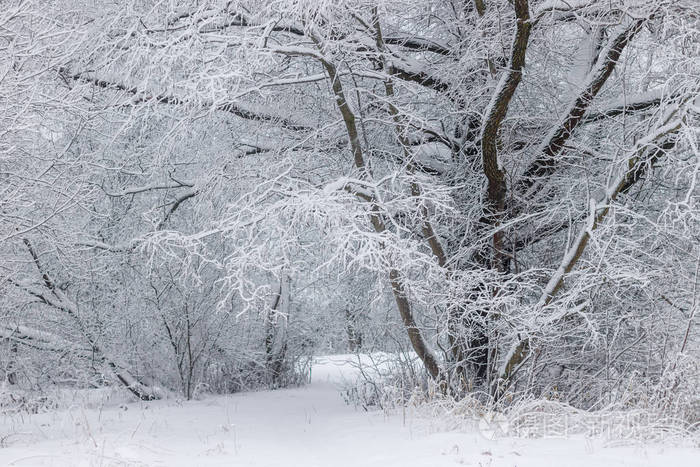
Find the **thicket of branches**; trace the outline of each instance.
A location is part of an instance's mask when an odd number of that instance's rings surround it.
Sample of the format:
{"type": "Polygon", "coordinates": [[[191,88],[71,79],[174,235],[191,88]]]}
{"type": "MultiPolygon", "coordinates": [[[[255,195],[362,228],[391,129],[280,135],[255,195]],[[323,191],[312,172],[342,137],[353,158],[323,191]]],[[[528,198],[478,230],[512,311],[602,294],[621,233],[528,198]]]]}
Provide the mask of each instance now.
{"type": "Polygon", "coordinates": [[[518,394],[557,398],[580,407],[599,407],[628,393],[631,384],[641,384],[673,399],[697,379],[698,340],[692,327],[700,299],[700,233],[698,124],[700,79],[700,22],[696,1],[478,0],[424,1],[155,1],[14,0],[0,15],[0,131],[1,359],[5,384],[37,389],[51,382],[81,386],[121,382],[143,400],[159,396],[159,385],[192,397],[198,390],[231,391],[259,385],[280,386],[303,381],[305,357],[319,351],[413,350],[437,388],[456,397],[478,392],[495,401],[518,394]]]}

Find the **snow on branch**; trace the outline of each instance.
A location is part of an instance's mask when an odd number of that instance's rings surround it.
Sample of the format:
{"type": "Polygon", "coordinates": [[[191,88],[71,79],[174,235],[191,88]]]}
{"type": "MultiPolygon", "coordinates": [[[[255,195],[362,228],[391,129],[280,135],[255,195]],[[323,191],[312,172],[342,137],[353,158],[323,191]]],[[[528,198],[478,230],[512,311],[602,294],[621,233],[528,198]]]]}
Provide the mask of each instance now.
{"type": "Polygon", "coordinates": [[[634,96],[624,96],[623,98],[613,100],[605,104],[603,110],[595,112],[589,113],[583,117],[583,123],[592,123],[617,116],[641,112],[657,107],[666,99],[671,100],[674,96],[665,95],[664,90],[653,90],[634,96]]]}
{"type": "Polygon", "coordinates": [[[22,325],[5,325],[0,326],[0,337],[11,340],[26,346],[40,350],[58,352],[70,351],[82,355],[89,356],[92,351],[88,348],[81,348],[77,346],[72,342],[66,340],[52,333],[22,325]]]}
{"type": "Polygon", "coordinates": [[[538,185],[541,179],[553,173],[557,165],[557,160],[556,156],[560,153],[583,119],[591,103],[603,87],[615,68],[624,50],[644,24],[644,20],[639,19],[626,26],[621,26],[605,51],[601,52],[597,63],[580,93],[571,103],[564,119],[553,128],[544,140],[537,152],[538,156],[523,173],[522,178],[518,185],[518,191],[526,197],[530,197],[538,185]]]}
{"type": "Polygon", "coordinates": [[[392,35],[382,37],[385,43],[391,45],[397,45],[409,49],[420,51],[426,51],[441,55],[451,55],[454,53],[452,49],[436,42],[436,41],[427,38],[393,35],[392,35]]]}
{"type": "MultiPolygon", "coordinates": [[[[119,91],[131,94],[135,98],[131,101],[132,105],[143,103],[156,103],[182,106],[192,104],[189,100],[166,94],[152,94],[133,86],[128,86],[119,82],[102,79],[83,73],[77,72],[73,73],[62,67],[58,72],[63,76],[78,81],[91,84],[100,88],[119,91]]],[[[311,126],[262,111],[254,106],[232,101],[228,101],[219,103],[211,101],[197,101],[196,103],[199,107],[212,109],[233,114],[243,119],[266,122],[294,131],[304,131],[313,130],[311,126]]]]}
{"type": "Polygon", "coordinates": [[[175,183],[162,185],[158,184],[147,185],[143,186],[129,187],[118,191],[112,192],[103,189],[106,195],[110,197],[120,197],[143,193],[151,191],[166,190],[181,188],[192,188],[195,183],[187,182],[179,182],[175,183]]]}
{"type": "Polygon", "coordinates": [[[142,400],[153,400],[161,397],[160,393],[154,388],[149,388],[137,380],[121,365],[117,363],[115,359],[108,357],[98,344],[97,340],[90,330],[82,320],[76,303],[68,297],[64,291],[57,287],[49,272],[44,268],[40,260],[38,253],[29,239],[24,237],[23,241],[29,252],[36,267],[41,275],[44,288],[40,290],[21,284],[15,283],[15,285],[41,300],[45,304],[63,312],[70,317],[89,345],[92,352],[112,370],[114,374],[125,386],[130,392],[142,400]]]}
{"type": "MultiPolygon", "coordinates": [[[[677,117],[678,109],[666,117],[666,123],[658,127],[650,134],[639,141],[631,152],[625,159],[625,169],[610,183],[601,199],[589,198],[589,212],[575,239],[565,252],[560,265],[550,278],[543,290],[536,308],[542,309],[550,305],[563,285],[565,277],[569,274],[582,256],[594,231],[602,224],[610,210],[612,204],[620,194],[624,193],[639,181],[652,164],[677,144],[676,134],[681,128],[684,116],[677,117]]],[[[513,375],[524,361],[528,354],[531,340],[527,337],[516,343],[507,355],[501,370],[502,384],[506,385],[513,375]]]]}

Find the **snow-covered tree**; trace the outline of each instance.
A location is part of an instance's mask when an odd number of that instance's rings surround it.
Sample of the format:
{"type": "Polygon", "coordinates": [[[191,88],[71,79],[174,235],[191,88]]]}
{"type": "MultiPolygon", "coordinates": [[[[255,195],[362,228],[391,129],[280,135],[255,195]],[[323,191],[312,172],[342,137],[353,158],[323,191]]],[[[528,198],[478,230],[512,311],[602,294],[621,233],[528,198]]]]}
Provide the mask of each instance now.
{"type": "Polygon", "coordinates": [[[124,369],[142,366],[150,338],[159,343],[146,379],[180,387],[189,398],[218,354],[220,366],[242,361],[220,343],[254,334],[242,349],[253,353],[242,370],[277,386],[284,358],[306,354],[321,341],[315,322],[334,322],[335,336],[357,347],[359,326],[377,327],[384,295],[391,294],[401,328],[430,377],[445,391],[457,395],[476,390],[497,399],[508,393],[559,394],[570,402],[590,406],[620,391],[633,377],[655,382],[677,365],[679,353],[698,352],[692,327],[698,300],[698,113],[700,26],[694,1],[415,0],[287,1],[101,2],[99,6],[74,0],[57,0],[45,6],[20,1],[4,22],[2,54],[23,59],[25,64],[10,65],[0,85],[8,128],[0,140],[3,162],[25,161],[2,200],[23,223],[4,235],[7,300],[14,308],[7,338],[27,342],[18,329],[46,332],[47,325],[29,321],[22,307],[63,309],[62,339],[119,353],[127,341],[124,320],[143,323],[124,369]],[[65,298],[81,310],[67,314],[65,298]],[[26,31],[39,26],[46,37],[26,31]]]}

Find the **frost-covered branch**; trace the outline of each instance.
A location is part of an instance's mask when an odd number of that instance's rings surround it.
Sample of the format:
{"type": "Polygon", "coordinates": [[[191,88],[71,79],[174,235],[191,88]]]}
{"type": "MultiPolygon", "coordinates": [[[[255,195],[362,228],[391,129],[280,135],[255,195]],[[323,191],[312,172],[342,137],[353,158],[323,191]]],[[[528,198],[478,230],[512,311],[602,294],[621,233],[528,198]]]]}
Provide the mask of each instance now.
{"type": "Polygon", "coordinates": [[[74,80],[90,84],[103,89],[124,92],[135,97],[129,102],[129,106],[144,103],[169,104],[169,105],[184,106],[194,104],[200,108],[209,109],[230,113],[244,119],[271,123],[279,125],[287,130],[299,131],[312,130],[311,126],[272,114],[243,103],[230,101],[226,102],[202,101],[203,100],[192,101],[169,94],[156,94],[112,80],[98,78],[82,72],[71,72],[65,68],[58,70],[62,75],[74,80]]]}
{"type": "MultiPolygon", "coordinates": [[[[550,305],[563,285],[566,277],[572,270],[582,256],[595,230],[600,226],[607,216],[613,204],[621,194],[626,193],[633,185],[637,183],[655,162],[676,145],[677,140],[674,136],[682,126],[682,119],[675,116],[677,112],[672,112],[667,119],[668,122],[656,129],[649,135],[637,143],[636,147],[625,159],[625,169],[613,180],[609,183],[601,199],[589,198],[589,214],[578,234],[564,255],[558,268],[550,278],[544,289],[537,305],[538,308],[545,308],[550,305]]],[[[516,343],[506,357],[504,366],[501,371],[501,378],[507,383],[528,355],[531,340],[527,337],[516,343]]]]}
{"type": "Polygon", "coordinates": [[[594,70],[590,73],[587,83],[576,98],[571,104],[564,118],[557,126],[552,129],[538,150],[538,156],[523,173],[521,181],[518,186],[518,191],[526,198],[532,196],[531,190],[557,168],[557,157],[564,148],[566,143],[580,124],[590,105],[602,88],[612,73],[626,47],[640,30],[645,20],[639,19],[626,26],[621,26],[605,51],[601,53],[594,70]]]}

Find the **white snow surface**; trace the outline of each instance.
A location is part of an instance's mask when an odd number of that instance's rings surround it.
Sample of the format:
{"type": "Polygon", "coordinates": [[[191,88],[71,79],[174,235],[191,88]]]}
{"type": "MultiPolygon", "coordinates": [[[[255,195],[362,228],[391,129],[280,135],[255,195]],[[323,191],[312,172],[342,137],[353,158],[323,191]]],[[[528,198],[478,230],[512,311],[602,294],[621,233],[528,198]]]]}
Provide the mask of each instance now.
{"type": "Polygon", "coordinates": [[[312,384],[302,388],[242,393],[193,401],[168,400],[89,409],[77,409],[33,415],[3,415],[0,421],[0,466],[260,466],[308,467],[417,466],[434,467],[463,465],[524,467],[567,466],[698,466],[700,452],[690,447],[654,444],[607,447],[603,439],[551,439],[487,438],[475,430],[467,432],[436,432],[434,427],[440,424],[415,417],[357,410],[345,403],[339,392],[339,384],[354,373],[347,356],[318,357],[312,371],[312,384]]]}

